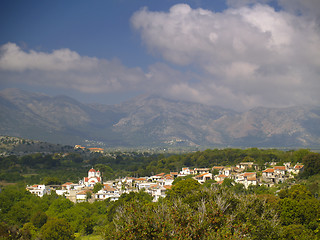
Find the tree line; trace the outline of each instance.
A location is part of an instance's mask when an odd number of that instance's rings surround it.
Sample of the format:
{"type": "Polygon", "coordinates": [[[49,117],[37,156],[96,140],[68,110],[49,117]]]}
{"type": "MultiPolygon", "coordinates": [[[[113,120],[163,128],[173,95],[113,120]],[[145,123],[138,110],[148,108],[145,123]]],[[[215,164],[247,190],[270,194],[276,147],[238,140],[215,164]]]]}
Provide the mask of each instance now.
{"type": "Polygon", "coordinates": [[[173,186],[168,192],[165,198],[153,203],[151,196],[142,190],[121,195],[120,200],[113,202],[107,200],[90,203],[84,202],[75,204],[65,198],[53,193],[40,198],[27,192],[22,184],[4,187],[0,193],[0,239],[80,239],[84,236],[98,236],[102,239],[316,239],[320,238],[320,200],[311,193],[306,184],[297,184],[273,194],[267,190],[256,187],[247,191],[237,191],[236,187],[225,181],[222,185],[210,184],[200,185],[197,181],[191,178],[186,178],[175,182],[173,186]]]}
{"type": "MultiPolygon", "coordinates": [[[[136,176],[134,177],[148,176],[162,172],[168,173],[180,171],[182,167],[198,167],[229,166],[235,165],[238,163],[251,161],[261,166],[269,162],[277,162],[280,166],[285,162],[290,162],[294,164],[298,162],[302,163],[304,157],[311,154],[315,154],[306,149],[302,149],[289,151],[283,151],[275,149],[259,149],[255,148],[245,149],[233,149],[210,149],[203,151],[181,154],[158,154],[131,152],[115,152],[103,154],[99,153],[90,153],[83,151],[68,153],[57,153],[51,154],[37,153],[21,156],[17,156],[13,155],[0,157],[0,181],[15,182],[21,181],[27,184],[42,183],[46,184],[51,183],[59,184],[68,181],[76,182],[86,176],[89,168],[93,167],[101,171],[105,180],[109,180],[125,176],[136,176]]],[[[305,163],[306,165],[311,167],[313,160],[305,163]]],[[[313,166],[314,171],[318,170],[313,166]]],[[[314,158],[317,158],[317,153],[314,158]]]]}

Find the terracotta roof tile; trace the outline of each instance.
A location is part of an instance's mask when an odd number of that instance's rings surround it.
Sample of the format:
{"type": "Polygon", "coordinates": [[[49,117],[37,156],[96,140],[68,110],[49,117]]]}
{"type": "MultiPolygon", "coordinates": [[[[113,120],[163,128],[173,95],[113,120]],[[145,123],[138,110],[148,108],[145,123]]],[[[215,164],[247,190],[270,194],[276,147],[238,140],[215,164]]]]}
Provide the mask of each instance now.
{"type": "Polygon", "coordinates": [[[277,170],[286,170],[286,167],[284,166],[274,166],[274,169],[277,170]]]}
{"type": "Polygon", "coordinates": [[[227,176],[223,174],[220,175],[216,177],[222,178],[226,178],[227,176]]]}
{"type": "Polygon", "coordinates": [[[293,168],[298,169],[300,169],[304,167],[304,165],[297,165],[293,168]]]}
{"type": "Polygon", "coordinates": [[[256,176],[250,176],[252,177],[247,177],[247,180],[250,181],[256,181],[257,180],[256,176]]]}
{"type": "Polygon", "coordinates": [[[240,175],[246,177],[247,176],[256,175],[256,173],[254,172],[246,172],[240,175]]]}
{"type": "Polygon", "coordinates": [[[109,191],[115,191],[115,189],[111,186],[108,184],[104,184],[104,190],[109,191]]]}

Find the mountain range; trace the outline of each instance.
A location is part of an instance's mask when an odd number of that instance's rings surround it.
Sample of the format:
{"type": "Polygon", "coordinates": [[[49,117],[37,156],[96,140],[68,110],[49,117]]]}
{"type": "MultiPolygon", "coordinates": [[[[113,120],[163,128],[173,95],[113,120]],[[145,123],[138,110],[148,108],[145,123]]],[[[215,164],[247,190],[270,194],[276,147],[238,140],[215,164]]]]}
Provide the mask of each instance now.
{"type": "Polygon", "coordinates": [[[57,96],[53,97],[40,93],[29,92],[16,89],[5,89],[0,92],[0,135],[20,137],[62,144],[69,144],[98,145],[108,147],[118,147],[187,146],[232,147],[320,147],[320,106],[300,106],[284,108],[274,108],[258,107],[248,111],[240,112],[215,106],[211,106],[195,103],[166,99],[158,96],[144,95],[134,98],[129,101],[114,105],[92,104],[85,104],[67,96],[57,96]]]}

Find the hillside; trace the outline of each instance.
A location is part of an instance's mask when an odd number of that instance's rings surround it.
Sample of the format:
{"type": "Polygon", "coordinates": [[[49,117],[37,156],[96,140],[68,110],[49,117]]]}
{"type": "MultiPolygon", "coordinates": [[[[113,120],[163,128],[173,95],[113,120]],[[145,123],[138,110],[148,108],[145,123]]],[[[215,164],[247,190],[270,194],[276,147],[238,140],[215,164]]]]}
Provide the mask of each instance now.
{"type": "Polygon", "coordinates": [[[170,100],[155,96],[140,96],[129,101],[117,105],[87,104],[81,103],[69,97],[63,96],[51,97],[43,94],[27,92],[15,89],[7,89],[0,92],[0,135],[7,135],[39,140],[48,142],[64,144],[86,144],[92,141],[102,146],[110,147],[121,146],[130,147],[153,146],[200,146],[223,147],[245,147],[249,146],[264,147],[315,147],[320,146],[320,107],[304,106],[285,108],[255,108],[249,111],[239,113],[229,109],[187,102],[170,100]]]}
{"type": "Polygon", "coordinates": [[[47,143],[45,142],[37,141],[15,137],[5,136],[0,136],[0,155],[11,155],[9,154],[18,155],[22,155],[40,152],[43,153],[54,153],[67,152],[74,151],[74,147],[64,145],[47,143]]]}

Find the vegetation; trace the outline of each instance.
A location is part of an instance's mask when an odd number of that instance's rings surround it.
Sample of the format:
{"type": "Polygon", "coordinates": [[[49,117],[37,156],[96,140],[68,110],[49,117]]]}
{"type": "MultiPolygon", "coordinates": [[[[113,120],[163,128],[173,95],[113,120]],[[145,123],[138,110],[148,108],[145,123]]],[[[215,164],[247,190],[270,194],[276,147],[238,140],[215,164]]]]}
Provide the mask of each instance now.
{"type": "Polygon", "coordinates": [[[295,151],[282,151],[273,149],[262,150],[255,148],[249,149],[215,149],[183,154],[173,154],[169,155],[131,152],[127,153],[117,152],[107,153],[103,154],[99,153],[91,153],[86,151],[78,150],[74,152],[48,154],[40,153],[36,153],[20,156],[11,155],[9,156],[0,156],[0,181],[13,182],[17,182],[22,181],[27,184],[42,183],[62,183],[67,181],[78,182],[81,178],[87,174],[88,168],[94,167],[100,170],[105,180],[110,180],[122,176],[148,176],[161,172],[180,171],[182,167],[212,167],[218,165],[230,166],[245,161],[253,161],[262,167],[269,162],[278,162],[279,166],[286,162],[290,162],[294,164],[298,162],[303,162],[309,170],[306,171],[305,178],[318,172],[320,168],[319,160],[314,163],[313,159],[319,159],[319,154],[310,152],[309,150],[303,149],[295,151]]]}
{"type": "MultiPolygon", "coordinates": [[[[0,156],[1,175],[2,180],[17,183],[0,188],[0,239],[91,239],[84,236],[90,236],[94,239],[253,239],[320,239],[320,202],[319,198],[320,188],[320,155],[304,149],[295,151],[261,150],[253,148],[244,150],[238,149],[217,149],[178,155],[167,155],[143,153],[113,153],[103,154],[82,152],[72,153],[40,154],[42,153],[20,156],[0,156]],[[26,183],[59,184],[68,181],[74,181],[86,176],[88,170],[91,166],[98,167],[104,176],[109,179],[125,175],[142,176],[163,172],[176,171],[184,167],[211,167],[217,165],[234,165],[244,161],[252,161],[262,166],[271,162],[290,162],[294,164],[298,162],[305,164],[305,171],[294,179],[296,184],[282,184],[273,189],[262,186],[251,186],[247,189],[227,178],[220,186],[211,181],[201,185],[190,177],[176,179],[172,188],[167,193],[167,197],[156,202],[152,202],[152,197],[143,191],[121,195],[120,200],[113,202],[106,200],[102,201],[74,203],[63,197],[52,193],[41,198],[31,194],[25,190],[26,183]]],[[[101,185],[97,185],[94,191],[98,191],[101,185]]]]}
{"type": "Polygon", "coordinates": [[[0,192],[0,201],[1,207],[0,218],[2,222],[0,226],[0,236],[4,239],[71,239],[87,235],[98,235],[104,239],[240,239],[320,239],[320,200],[311,193],[305,185],[298,184],[279,192],[278,196],[262,191],[262,194],[255,194],[260,191],[250,189],[237,193],[236,189],[225,185],[216,185],[206,186],[198,184],[195,180],[189,178],[177,182],[170,191],[167,197],[157,202],[152,202],[151,196],[143,191],[122,195],[118,201],[112,202],[107,200],[90,203],[86,202],[75,204],[64,198],[53,194],[39,198],[26,191],[21,185],[7,186],[0,192]]]}

